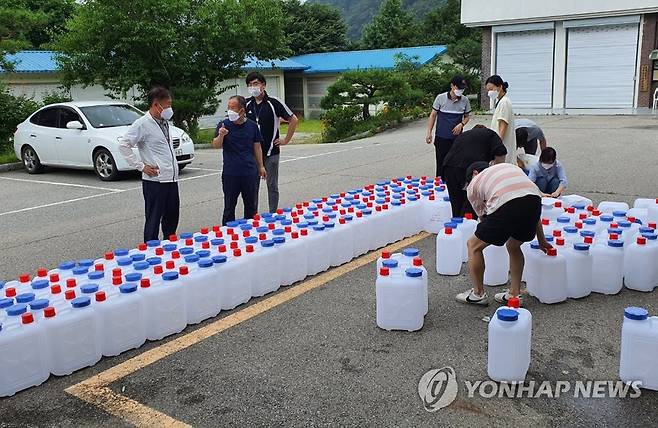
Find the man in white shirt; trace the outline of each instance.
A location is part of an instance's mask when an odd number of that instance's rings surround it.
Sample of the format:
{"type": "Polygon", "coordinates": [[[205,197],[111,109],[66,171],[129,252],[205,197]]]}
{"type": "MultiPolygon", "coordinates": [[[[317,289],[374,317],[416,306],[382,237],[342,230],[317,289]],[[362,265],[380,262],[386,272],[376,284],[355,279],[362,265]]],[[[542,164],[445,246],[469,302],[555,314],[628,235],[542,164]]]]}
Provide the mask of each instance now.
{"type": "Polygon", "coordinates": [[[169,90],[162,87],[155,87],[148,92],[149,111],[142,117],[136,120],[119,140],[119,150],[129,164],[136,169],[142,172],[142,184],[145,208],[144,242],[159,239],[160,226],[165,239],[176,233],[178,224],[180,203],[178,188],[178,181],[179,171],[175,155],[168,122],[173,117],[172,100],[169,90]],[[139,149],[139,161],[133,151],[134,146],[139,149]]]}

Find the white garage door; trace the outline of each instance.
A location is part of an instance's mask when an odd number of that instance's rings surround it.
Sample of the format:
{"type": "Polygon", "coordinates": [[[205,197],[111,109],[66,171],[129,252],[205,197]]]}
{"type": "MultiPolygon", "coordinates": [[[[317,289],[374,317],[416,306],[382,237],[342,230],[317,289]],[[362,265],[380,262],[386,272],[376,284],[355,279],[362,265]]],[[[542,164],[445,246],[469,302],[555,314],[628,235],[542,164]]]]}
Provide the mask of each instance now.
{"type": "Polygon", "coordinates": [[[509,95],[515,107],[548,108],[552,107],[552,89],[554,42],[554,30],[547,30],[497,33],[496,71],[510,86],[509,95]]]}
{"type": "Polygon", "coordinates": [[[568,28],[566,91],[565,107],[570,108],[632,108],[634,104],[635,77],[638,37],[638,24],[615,25],[579,28],[568,28]]]}

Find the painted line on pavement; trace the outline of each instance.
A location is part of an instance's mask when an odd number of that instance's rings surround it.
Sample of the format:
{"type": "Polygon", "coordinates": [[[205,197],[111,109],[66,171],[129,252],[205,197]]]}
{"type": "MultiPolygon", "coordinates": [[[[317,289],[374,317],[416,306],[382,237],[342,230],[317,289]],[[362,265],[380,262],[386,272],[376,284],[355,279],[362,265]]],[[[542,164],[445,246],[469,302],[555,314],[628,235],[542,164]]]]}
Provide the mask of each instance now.
{"type": "Polygon", "coordinates": [[[87,189],[108,191],[113,192],[121,192],[123,189],[108,188],[104,187],[70,183],[39,180],[17,178],[0,176],[0,179],[5,180],[21,182],[34,183],[40,184],[61,186],[81,188],[87,189]]]}
{"type": "Polygon", "coordinates": [[[67,393],[78,398],[136,426],[188,426],[170,417],[163,413],[137,402],[111,390],[109,385],[165,358],[250,319],[266,312],[357,269],[377,260],[381,251],[397,251],[429,236],[425,231],[416,235],[390,245],[384,249],[370,252],[349,262],[290,287],[270,297],[259,301],[207,325],[147,351],[65,389],[67,393]]]}

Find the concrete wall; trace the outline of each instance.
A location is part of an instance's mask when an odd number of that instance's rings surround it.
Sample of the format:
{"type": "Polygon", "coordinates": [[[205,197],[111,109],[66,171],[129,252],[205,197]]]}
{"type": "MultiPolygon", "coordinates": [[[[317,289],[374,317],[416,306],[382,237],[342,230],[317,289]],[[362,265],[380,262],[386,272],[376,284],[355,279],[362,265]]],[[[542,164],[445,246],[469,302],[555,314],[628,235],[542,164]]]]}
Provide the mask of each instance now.
{"type": "Polygon", "coordinates": [[[493,69],[492,62],[492,44],[493,40],[491,27],[484,27],[482,33],[482,54],[481,77],[482,75],[480,92],[481,108],[485,110],[490,110],[490,100],[487,94],[484,81],[490,76],[493,69]]]}
{"type": "Polygon", "coordinates": [[[461,11],[461,22],[467,25],[478,26],[496,25],[521,22],[538,22],[552,20],[574,19],[647,13],[658,12],[658,2],[654,0],[554,0],[547,1],[533,0],[505,0],[504,2],[488,0],[462,0],[461,11]]]}
{"type": "Polygon", "coordinates": [[[649,58],[649,55],[653,50],[658,49],[658,14],[648,14],[643,16],[643,22],[641,30],[641,35],[640,52],[639,56],[640,62],[639,64],[640,72],[638,76],[638,107],[652,107],[652,102],[653,94],[658,86],[658,82],[652,82],[652,62],[649,58]],[[641,79],[642,69],[648,70],[648,75],[649,83],[648,90],[644,90],[641,79]]]}

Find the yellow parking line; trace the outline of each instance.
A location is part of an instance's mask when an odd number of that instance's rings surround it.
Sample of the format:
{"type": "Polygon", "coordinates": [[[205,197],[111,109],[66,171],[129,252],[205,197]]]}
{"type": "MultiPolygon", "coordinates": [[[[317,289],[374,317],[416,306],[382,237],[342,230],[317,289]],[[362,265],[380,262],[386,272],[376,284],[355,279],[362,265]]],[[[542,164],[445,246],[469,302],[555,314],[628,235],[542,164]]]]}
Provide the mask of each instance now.
{"type": "MultiPolygon", "coordinates": [[[[380,252],[374,251],[287,289],[209,324],[125,361],[66,389],[66,392],[136,426],[187,426],[164,414],[110,390],[108,385],[181,350],[185,349],[208,338],[291,300],[307,292],[317,288],[343,275],[377,260],[380,252]]],[[[430,235],[423,232],[419,234],[386,247],[386,251],[397,251],[430,235]]]]}

